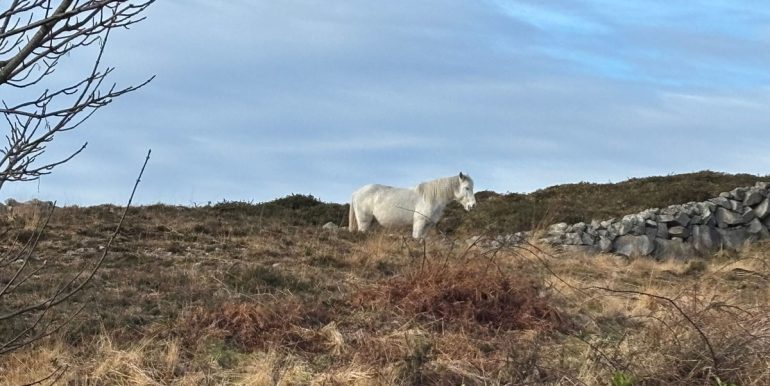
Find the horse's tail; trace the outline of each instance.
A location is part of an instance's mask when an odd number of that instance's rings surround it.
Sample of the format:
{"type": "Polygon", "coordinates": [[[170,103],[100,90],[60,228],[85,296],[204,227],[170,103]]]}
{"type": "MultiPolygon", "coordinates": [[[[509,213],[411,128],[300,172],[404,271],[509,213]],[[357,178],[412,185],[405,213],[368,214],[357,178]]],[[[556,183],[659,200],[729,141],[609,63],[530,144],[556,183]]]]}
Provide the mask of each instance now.
{"type": "Polygon", "coordinates": [[[358,230],[358,226],[356,217],[354,209],[354,201],[352,198],[351,201],[349,211],[349,220],[348,229],[350,232],[354,232],[358,230]]]}

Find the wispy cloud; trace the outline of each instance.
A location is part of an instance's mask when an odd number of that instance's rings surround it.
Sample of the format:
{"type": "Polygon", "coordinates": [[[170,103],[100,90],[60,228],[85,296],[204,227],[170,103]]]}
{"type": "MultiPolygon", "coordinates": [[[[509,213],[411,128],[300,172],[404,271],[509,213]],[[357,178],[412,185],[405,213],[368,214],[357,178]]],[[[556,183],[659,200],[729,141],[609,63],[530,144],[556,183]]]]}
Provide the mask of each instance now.
{"type": "MultiPolygon", "coordinates": [[[[299,0],[269,2],[235,1],[220,2],[170,0],[154,4],[145,22],[113,36],[106,63],[117,65],[115,81],[129,85],[156,73],[158,77],[148,88],[115,101],[80,130],[59,138],[49,149],[53,158],[88,140],[88,151],[37,184],[22,184],[2,189],[4,196],[66,198],[73,203],[121,202],[147,147],[154,149],[139,202],[201,202],[231,199],[264,201],[291,193],[312,193],[327,200],[345,202],[353,189],[370,181],[405,186],[464,170],[475,177],[479,189],[527,191],[562,182],[620,180],[628,177],[705,169],[766,174],[770,167],[759,144],[770,140],[770,105],[770,12],[748,1],[692,2],[582,0],[528,1],[506,0],[468,1],[323,2],[299,0]]],[[[77,70],[79,57],[72,57],[72,68],[77,70]]]]}

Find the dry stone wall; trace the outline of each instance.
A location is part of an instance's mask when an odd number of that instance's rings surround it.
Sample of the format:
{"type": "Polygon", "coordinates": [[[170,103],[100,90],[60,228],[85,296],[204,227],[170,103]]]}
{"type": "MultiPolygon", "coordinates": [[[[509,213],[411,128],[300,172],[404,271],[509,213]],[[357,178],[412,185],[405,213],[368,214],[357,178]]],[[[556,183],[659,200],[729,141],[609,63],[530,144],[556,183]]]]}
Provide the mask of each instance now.
{"type": "Polygon", "coordinates": [[[770,182],[759,182],[755,186],[738,188],[703,202],[692,202],[660,209],[650,209],[618,219],[573,224],[561,223],[550,226],[542,240],[554,245],[591,252],[615,253],[627,256],[652,256],[660,259],[673,258],[685,258],[697,255],[705,255],[720,249],[738,250],[749,242],[770,238],[770,182]]]}

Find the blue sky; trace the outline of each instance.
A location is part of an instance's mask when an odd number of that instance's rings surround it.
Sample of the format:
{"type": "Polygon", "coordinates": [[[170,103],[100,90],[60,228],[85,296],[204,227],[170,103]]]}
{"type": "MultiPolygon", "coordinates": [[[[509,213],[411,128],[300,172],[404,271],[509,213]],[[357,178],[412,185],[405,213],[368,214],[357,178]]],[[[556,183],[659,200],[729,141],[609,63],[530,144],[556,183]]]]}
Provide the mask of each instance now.
{"type": "MultiPolygon", "coordinates": [[[[47,152],[54,159],[88,140],[88,150],[40,181],[5,185],[0,195],[20,199],[39,198],[80,205],[124,202],[148,147],[154,152],[136,200],[145,204],[158,202],[188,205],[226,200],[266,201],[293,193],[312,194],[325,201],[346,202],[352,190],[371,182],[407,187],[426,180],[465,171],[475,178],[477,191],[527,192],[557,184],[579,182],[616,182],[630,178],[705,170],[770,175],[770,81],[770,9],[751,1],[519,1],[509,0],[437,1],[246,1],[161,0],[148,9],[146,20],[132,29],[112,35],[105,62],[116,67],[114,82],[126,85],[157,75],[151,84],[101,110],[80,129],[57,138],[47,152]]],[[[61,81],[74,78],[90,57],[86,53],[69,57],[58,75],[61,81]]]]}

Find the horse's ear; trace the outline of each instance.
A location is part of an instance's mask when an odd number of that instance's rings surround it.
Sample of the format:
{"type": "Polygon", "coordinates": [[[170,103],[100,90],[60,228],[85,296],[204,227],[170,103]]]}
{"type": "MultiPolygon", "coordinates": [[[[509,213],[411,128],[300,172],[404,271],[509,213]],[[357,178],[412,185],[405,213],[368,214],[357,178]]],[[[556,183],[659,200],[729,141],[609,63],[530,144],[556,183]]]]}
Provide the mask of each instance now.
{"type": "Polygon", "coordinates": [[[460,180],[463,181],[467,179],[467,176],[465,175],[461,172],[460,171],[459,176],[460,180]]]}

